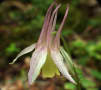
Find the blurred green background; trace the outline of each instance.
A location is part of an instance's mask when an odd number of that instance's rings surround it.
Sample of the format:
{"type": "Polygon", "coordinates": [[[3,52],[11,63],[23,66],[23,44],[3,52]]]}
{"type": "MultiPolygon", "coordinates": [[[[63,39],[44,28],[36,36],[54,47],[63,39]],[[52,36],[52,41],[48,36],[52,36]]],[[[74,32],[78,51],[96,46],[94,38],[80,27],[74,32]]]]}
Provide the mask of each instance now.
{"type": "MultiPolygon", "coordinates": [[[[40,34],[44,19],[44,17],[49,6],[53,1],[54,0],[0,0],[0,88],[2,88],[2,90],[76,90],[76,86],[69,82],[64,78],[62,76],[60,77],[55,77],[51,79],[43,79],[40,75],[37,79],[35,84],[31,86],[28,86],[27,78],[27,74],[29,69],[29,64],[31,53],[23,56],[14,64],[9,66],[9,62],[11,62],[21,50],[35,42],[36,42],[40,34]]],[[[61,42],[64,46],[68,47],[68,54],[69,52],[74,62],[77,66],[77,73],[80,80],[81,86],[81,90],[101,90],[101,1],[99,0],[72,0],[70,4],[70,8],[68,17],[65,24],[61,35],[63,36],[64,41],[61,40],[61,42]],[[63,44],[64,42],[65,40],[65,44],[63,44]]],[[[58,15],[57,26],[58,27],[64,15],[65,11],[65,5],[63,5],[59,11],[58,15]]]]}

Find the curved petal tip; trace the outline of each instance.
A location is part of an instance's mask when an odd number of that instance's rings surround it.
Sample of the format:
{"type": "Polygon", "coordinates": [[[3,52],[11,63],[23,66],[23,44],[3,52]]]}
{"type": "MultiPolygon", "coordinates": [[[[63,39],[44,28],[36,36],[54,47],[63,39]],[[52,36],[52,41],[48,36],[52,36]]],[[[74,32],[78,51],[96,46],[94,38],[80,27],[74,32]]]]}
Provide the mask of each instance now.
{"type": "Polygon", "coordinates": [[[8,63],[10,64],[14,64],[19,57],[30,52],[34,50],[36,44],[33,44],[29,46],[20,52],[17,56],[13,61],[14,62],[8,63]]]}

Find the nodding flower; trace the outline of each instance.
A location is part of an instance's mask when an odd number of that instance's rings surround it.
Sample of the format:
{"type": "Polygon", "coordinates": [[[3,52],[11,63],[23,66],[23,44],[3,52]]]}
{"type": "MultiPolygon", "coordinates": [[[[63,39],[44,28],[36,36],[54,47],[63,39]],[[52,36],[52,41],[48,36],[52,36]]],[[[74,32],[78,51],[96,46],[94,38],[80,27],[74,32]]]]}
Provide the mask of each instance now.
{"type": "MultiPolygon", "coordinates": [[[[58,30],[55,36],[54,34],[53,36],[52,32],[56,31],[55,30],[56,23],[58,10],[60,8],[61,4],[58,4],[58,6],[55,2],[53,3],[52,3],[48,9],[47,13],[46,14],[44,22],[40,36],[37,43],[33,44],[30,46],[21,51],[18,55],[13,61],[11,64],[15,62],[19,57],[34,50],[34,51],[31,58],[30,64],[30,68],[28,74],[28,81],[30,85],[34,82],[42,70],[42,73],[43,75],[45,70],[47,74],[47,71],[52,73],[52,76],[59,75],[60,75],[60,73],[66,78],[70,81],[75,84],[76,83],[71,76],[68,71],[68,69],[65,64],[64,61],[64,56],[61,52],[60,41],[60,34],[62,30],[64,24],[66,20],[67,14],[68,16],[69,5],[67,5],[66,11],[64,17],[58,30]],[[47,68],[46,65],[48,62],[49,66],[47,68]],[[54,6],[56,6],[55,10],[54,7],[54,6]],[[53,66],[49,65],[52,64],[53,64],[53,66]],[[55,71],[52,70],[54,69],[55,71]]],[[[48,75],[47,77],[52,77],[48,75]]],[[[64,52],[64,49],[63,50],[64,52]]]]}

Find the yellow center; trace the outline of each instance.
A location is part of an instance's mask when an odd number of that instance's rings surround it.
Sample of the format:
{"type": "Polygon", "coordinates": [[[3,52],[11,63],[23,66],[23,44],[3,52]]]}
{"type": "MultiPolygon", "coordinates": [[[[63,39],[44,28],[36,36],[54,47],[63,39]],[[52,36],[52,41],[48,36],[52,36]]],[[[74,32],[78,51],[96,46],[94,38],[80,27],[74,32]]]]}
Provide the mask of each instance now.
{"type": "Polygon", "coordinates": [[[57,67],[56,68],[56,63],[55,65],[50,55],[49,53],[47,56],[47,59],[43,67],[42,68],[42,74],[43,78],[51,78],[55,76],[56,75],[60,75],[60,73],[57,67]]]}

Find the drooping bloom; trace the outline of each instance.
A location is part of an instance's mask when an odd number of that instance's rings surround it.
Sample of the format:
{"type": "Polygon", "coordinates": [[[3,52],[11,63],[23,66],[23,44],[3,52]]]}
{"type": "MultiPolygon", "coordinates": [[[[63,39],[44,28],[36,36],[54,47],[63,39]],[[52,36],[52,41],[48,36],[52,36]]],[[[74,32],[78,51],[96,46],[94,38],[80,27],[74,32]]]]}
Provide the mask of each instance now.
{"type": "Polygon", "coordinates": [[[65,77],[73,83],[75,83],[75,82],[71,76],[68,71],[68,69],[65,64],[64,61],[64,54],[66,54],[66,53],[63,48],[60,47],[60,34],[64,24],[67,16],[68,15],[68,11],[69,7],[67,4],[67,8],[65,14],[65,15],[61,24],[55,36],[54,34],[53,36],[52,32],[56,31],[55,30],[57,15],[59,7],[60,9],[61,4],[57,5],[56,3],[53,3],[49,8],[46,14],[42,30],[39,38],[37,43],[36,44],[32,44],[32,45],[26,48],[19,53],[21,54],[17,54],[19,55],[14,59],[13,63],[21,56],[25,54],[34,50],[35,48],[35,50],[32,55],[30,63],[30,69],[28,73],[28,78],[29,84],[31,84],[35,81],[39,74],[40,74],[42,68],[42,73],[43,75],[45,70],[47,74],[46,78],[47,77],[52,77],[49,75],[48,75],[47,71],[51,73],[53,75],[51,76],[57,75],[61,74],[58,72],[60,71],[62,75],[63,74],[64,78],[65,77]],[[54,5],[56,5],[56,7],[53,11],[54,5]],[[56,71],[54,72],[53,73],[53,68],[56,71]],[[50,64],[54,64],[52,66],[52,68],[50,64]],[[47,64],[49,65],[47,68],[47,64]],[[62,51],[64,52],[61,52],[62,51]]]}

